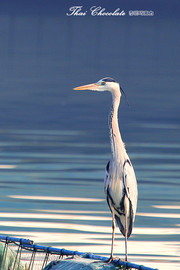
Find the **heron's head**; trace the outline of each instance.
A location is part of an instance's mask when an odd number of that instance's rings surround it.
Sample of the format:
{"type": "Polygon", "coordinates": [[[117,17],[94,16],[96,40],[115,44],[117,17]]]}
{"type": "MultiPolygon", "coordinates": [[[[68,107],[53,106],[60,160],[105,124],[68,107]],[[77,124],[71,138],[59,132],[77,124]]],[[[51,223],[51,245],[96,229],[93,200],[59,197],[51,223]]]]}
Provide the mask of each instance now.
{"type": "Polygon", "coordinates": [[[85,85],[74,88],[74,90],[85,90],[100,91],[100,92],[104,91],[108,91],[115,94],[115,92],[116,92],[120,93],[121,96],[120,90],[120,88],[119,83],[118,83],[113,79],[109,77],[105,77],[107,78],[104,78],[95,83],[85,85]]]}

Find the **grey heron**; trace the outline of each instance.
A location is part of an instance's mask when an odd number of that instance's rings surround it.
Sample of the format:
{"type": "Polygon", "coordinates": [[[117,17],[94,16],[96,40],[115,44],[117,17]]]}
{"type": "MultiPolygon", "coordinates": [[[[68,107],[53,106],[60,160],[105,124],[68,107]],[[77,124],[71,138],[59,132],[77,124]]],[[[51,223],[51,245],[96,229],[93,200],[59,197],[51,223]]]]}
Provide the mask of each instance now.
{"type": "Polygon", "coordinates": [[[115,230],[115,220],[121,232],[125,238],[125,259],[127,262],[127,240],[131,235],[136,212],[138,194],[137,187],[137,183],[135,173],[132,164],[128,155],[126,151],[125,146],[122,140],[119,128],[118,119],[118,110],[121,96],[121,92],[125,93],[118,83],[114,79],[107,77],[100,80],[96,83],[80,86],[73,89],[76,90],[84,90],[103,91],[107,91],[111,92],[112,96],[112,107],[109,116],[110,141],[111,145],[111,150],[112,154],[111,158],[107,164],[105,171],[104,184],[104,189],[108,205],[111,211],[112,215],[112,237],[111,254],[109,262],[113,260],[113,253],[115,230]]]}

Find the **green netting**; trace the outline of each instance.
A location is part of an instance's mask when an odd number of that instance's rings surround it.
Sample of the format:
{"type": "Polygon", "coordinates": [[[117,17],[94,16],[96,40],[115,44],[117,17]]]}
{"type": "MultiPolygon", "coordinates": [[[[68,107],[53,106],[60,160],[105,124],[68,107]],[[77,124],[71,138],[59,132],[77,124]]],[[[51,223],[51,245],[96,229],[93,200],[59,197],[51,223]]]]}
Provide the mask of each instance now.
{"type": "Polygon", "coordinates": [[[48,254],[44,251],[33,250],[28,248],[24,248],[24,247],[13,242],[9,242],[7,243],[0,243],[0,270],[42,270],[49,262],[54,261],[58,261],[61,255],[57,254],[52,254],[50,253],[48,254]]]}
{"type": "Polygon", "coordinates": [[[0,270],[10,269],[19,270],[23,270],[23,267],[20,261],[17,256],[18,254],[18,253],[9,248],[6,244],[0,243],[0,270]]]}
{"type": "Polygon", "coordinates": [[[85,270],[112,269],[110,270],[121,269],[128,269],[151,270],[156,270],[151,268],[131,263],[118,260],[114,260],[111,264],[107,265],[106,262],[109,258],[89,253],[85,253],[63,249],[54,248],[45,246],[36,245],[30,240],[4,236],[0,235],[0,270],[61,270],[59,269],[76,270],[81,269],[85,270]]]}

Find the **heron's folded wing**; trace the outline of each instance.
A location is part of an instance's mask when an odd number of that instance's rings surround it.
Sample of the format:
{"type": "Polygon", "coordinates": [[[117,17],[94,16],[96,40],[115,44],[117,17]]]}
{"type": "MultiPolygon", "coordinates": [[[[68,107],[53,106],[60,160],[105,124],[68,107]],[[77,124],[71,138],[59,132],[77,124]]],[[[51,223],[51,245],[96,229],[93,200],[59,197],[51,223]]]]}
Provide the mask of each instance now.
{"type": "Polygon", "coordinates": [[[129,159],[124,163],[124,169],[123,173],[124,175],[123,179],[125,191],[126,191],[126,195],[130,202],[132,206],[132,207],[133,214],[132,212],[133,219],[133,223],[134,221],[136,212],[137,204],[138,191],[137,190],[137,183],[136,178],[133,167],[129,159]]]}

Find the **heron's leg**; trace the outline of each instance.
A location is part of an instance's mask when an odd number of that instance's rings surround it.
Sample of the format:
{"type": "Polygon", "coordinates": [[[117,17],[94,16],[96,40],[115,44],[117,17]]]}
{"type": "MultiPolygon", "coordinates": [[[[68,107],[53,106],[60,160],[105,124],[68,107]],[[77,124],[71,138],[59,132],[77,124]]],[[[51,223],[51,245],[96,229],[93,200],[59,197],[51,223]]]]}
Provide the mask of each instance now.
{"type": "Polygon", "coordinates": [[[112,210],[112,238],[111,251],[111,255],[108,261],[107,262],[108,265],[113,259],[113,253],[114,243],[115,229],[115,219],[114,210],[112,210]]]}
{"type": "Polygon", "coordinates": [[[127,213],[125,213],[125,261],[127,261],[127,213]]]}
{"type": "Polygon", "coordinates": [[[115,229],[115,220],[114,211],[112,211],[112,238],[111,253],[111,257],[113,260],[113,253],[114,243],[115,229]]]}

